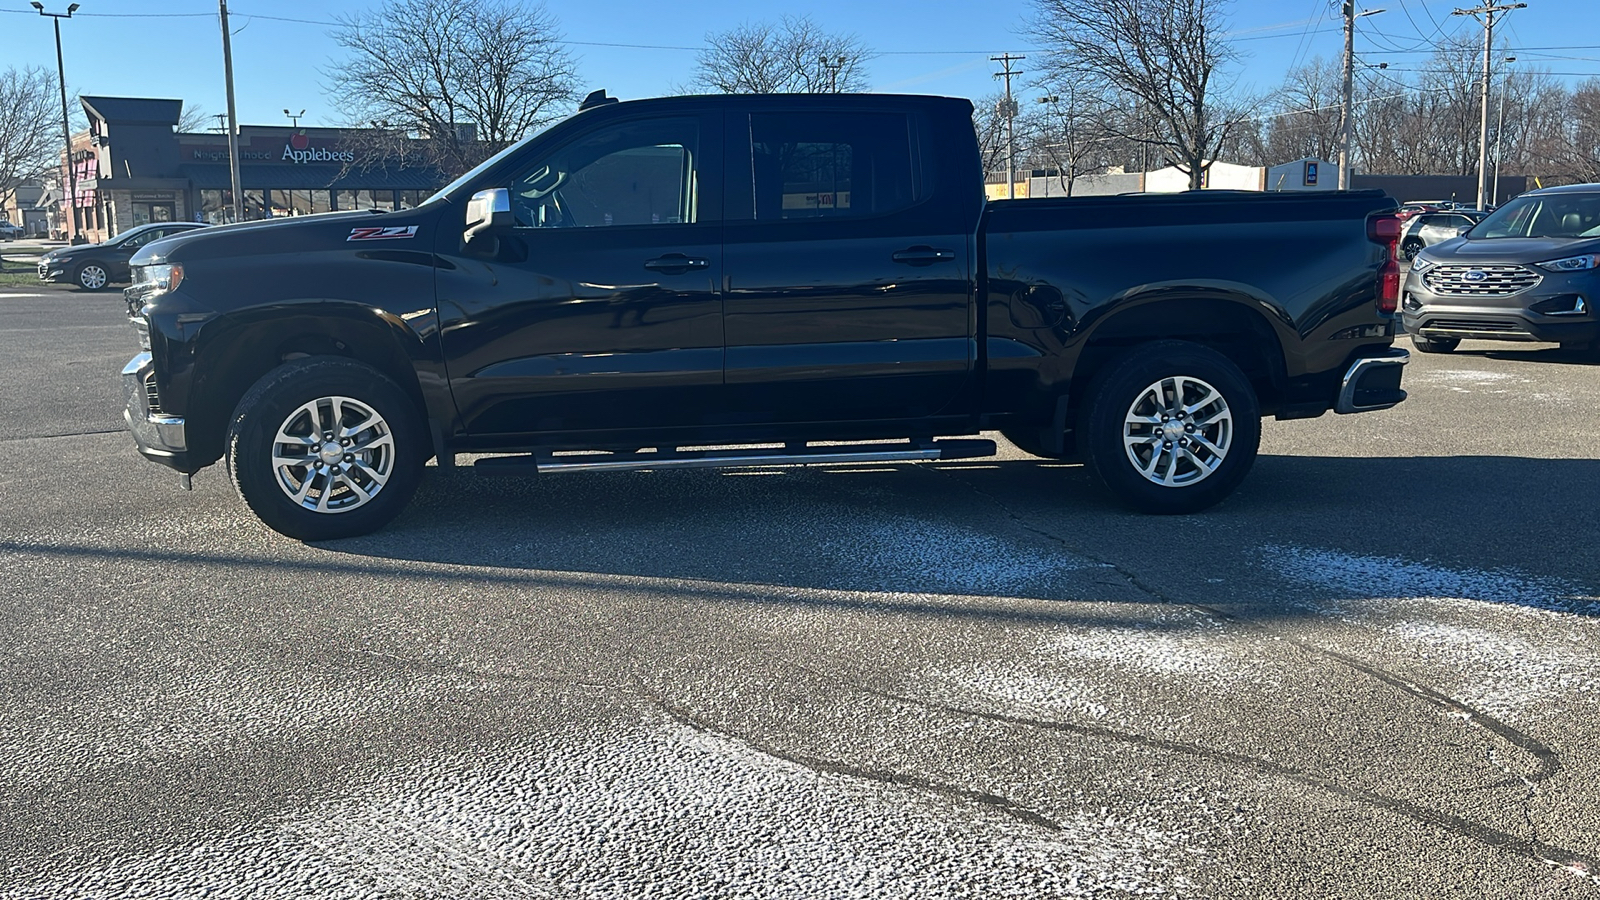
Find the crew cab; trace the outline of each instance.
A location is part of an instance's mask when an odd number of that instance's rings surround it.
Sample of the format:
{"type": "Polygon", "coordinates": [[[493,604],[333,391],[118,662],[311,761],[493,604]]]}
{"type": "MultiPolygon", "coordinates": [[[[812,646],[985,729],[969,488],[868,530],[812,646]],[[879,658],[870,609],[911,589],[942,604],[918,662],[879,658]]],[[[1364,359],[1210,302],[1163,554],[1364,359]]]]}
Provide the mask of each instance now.
{"type": "Polygon", "coordinates": [[[1395,201],[1378,192],[1249,195],[1219,192],[985,203],[970,102],[951,98],[875,95],[701,96],[618,102],[596,91],[572,117],[495,155],[413,210],[346,213],[211,228],[152,244],[138,253],[127,302],[143,349],[123,370],[128,424],[143,455],[187,475],[222,459],[244,502],[272,529],[306,541],[357,535],[383,527],[408,503],[431,457],[446,474],[468,453],[479,475],[945,459],[994,454],[993,428],[1031,455],[1087,461],[1116,496],[1144,512],[1194,513],[1228,496],[1254,463],[1263,415],[1284,419],[1382,409],[1398,404],[1405,351],[1392,348],[1399,279],[1395,201]]]}

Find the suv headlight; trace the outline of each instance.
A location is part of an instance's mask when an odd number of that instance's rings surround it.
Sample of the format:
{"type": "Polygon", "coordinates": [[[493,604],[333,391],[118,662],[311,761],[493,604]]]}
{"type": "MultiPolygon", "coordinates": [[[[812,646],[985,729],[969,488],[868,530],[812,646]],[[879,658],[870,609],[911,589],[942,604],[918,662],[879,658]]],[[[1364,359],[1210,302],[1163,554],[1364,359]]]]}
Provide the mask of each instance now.
{"type": "Polygon", "coordinates": [[[138,266],[134,270],[133,284],[142,298],[147,300],[170,292],[177,289],[184,277],[183,267],[179,264],[138,266]]]}
{"type": "Polygon", "coordinates": [[[1420,274],[1436,265],[1435,261],[1424,257],[1419,254],[1413,257],[1410,266],[1410,271],[1414,273],[1420,274]]]}
{"type": "Polygon", "coordinates": [[[1553,272],[1568,272],[1588,270],[1600,268],[1600,256],[1592,255],[1582,255],[1555,260],[1537,263],[1540,267],[1553,272]]]}

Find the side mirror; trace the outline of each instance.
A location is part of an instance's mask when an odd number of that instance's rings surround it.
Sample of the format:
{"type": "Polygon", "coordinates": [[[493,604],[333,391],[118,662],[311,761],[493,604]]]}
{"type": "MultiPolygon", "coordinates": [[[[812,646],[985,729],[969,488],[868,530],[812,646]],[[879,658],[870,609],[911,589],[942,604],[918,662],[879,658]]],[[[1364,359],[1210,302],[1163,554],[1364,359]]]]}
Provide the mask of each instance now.
{"type": "Polygon", "coordinates": [[[510,201],[510,192],[502,187],[476,192],[467,203],[465,230],[463,236],[465,242],[470,243],[478,236],[495,229],[510,227],[513,223],[510,201]]]}
{"type": "Polygon", "coordinates": [[[1464,225],[1462,226],[1458,226],[1455,233],[1457,237],[1463,237],[1475,226],[1469,225],[1464,225]]]}

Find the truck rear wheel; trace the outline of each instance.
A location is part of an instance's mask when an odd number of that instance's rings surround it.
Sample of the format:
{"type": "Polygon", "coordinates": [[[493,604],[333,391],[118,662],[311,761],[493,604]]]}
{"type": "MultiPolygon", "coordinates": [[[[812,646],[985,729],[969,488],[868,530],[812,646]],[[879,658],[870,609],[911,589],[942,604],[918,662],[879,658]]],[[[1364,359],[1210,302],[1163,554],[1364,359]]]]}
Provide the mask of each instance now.
{"type": "Polygon", "coordinates": [[[1088,461],[1107,488],[1121,501],[1140,511],[1158,514],[1192,513],[1210,507],[1230,494],[1248,473],[1258,452],[1260,433],[1259,403],[1250,382],[1233,362],[1214,350],[1189,342],[1163,341],[1141,345],[1107,366],[1092,383],[1078,418],[1088,461]]]}
{"type": "Polygon", "coordinates": [[[391,380],[366,364],[335,357],[312,357],[288,362],[262,377],[245,395],[236,408],[227,440],[227,470],[244,503],[269,527],[289,537],[309,541],[351,537],[376,531],[395,517],[409,501],[421,478],[427,443],[414,402],[391,380]]]}

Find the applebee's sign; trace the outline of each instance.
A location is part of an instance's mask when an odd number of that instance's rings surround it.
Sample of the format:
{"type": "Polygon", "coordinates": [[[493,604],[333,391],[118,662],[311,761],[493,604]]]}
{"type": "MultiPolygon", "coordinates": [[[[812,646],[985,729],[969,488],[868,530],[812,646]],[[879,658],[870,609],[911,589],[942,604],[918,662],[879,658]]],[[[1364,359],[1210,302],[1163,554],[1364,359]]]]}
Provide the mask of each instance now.
{"type": "Polygon", "coordinates": [[[281,159],[298,164],[313,162],[354,162],[354,152],[309,147],[309,138],[303,134],[294,134],[285,145],[281,159]]]}

